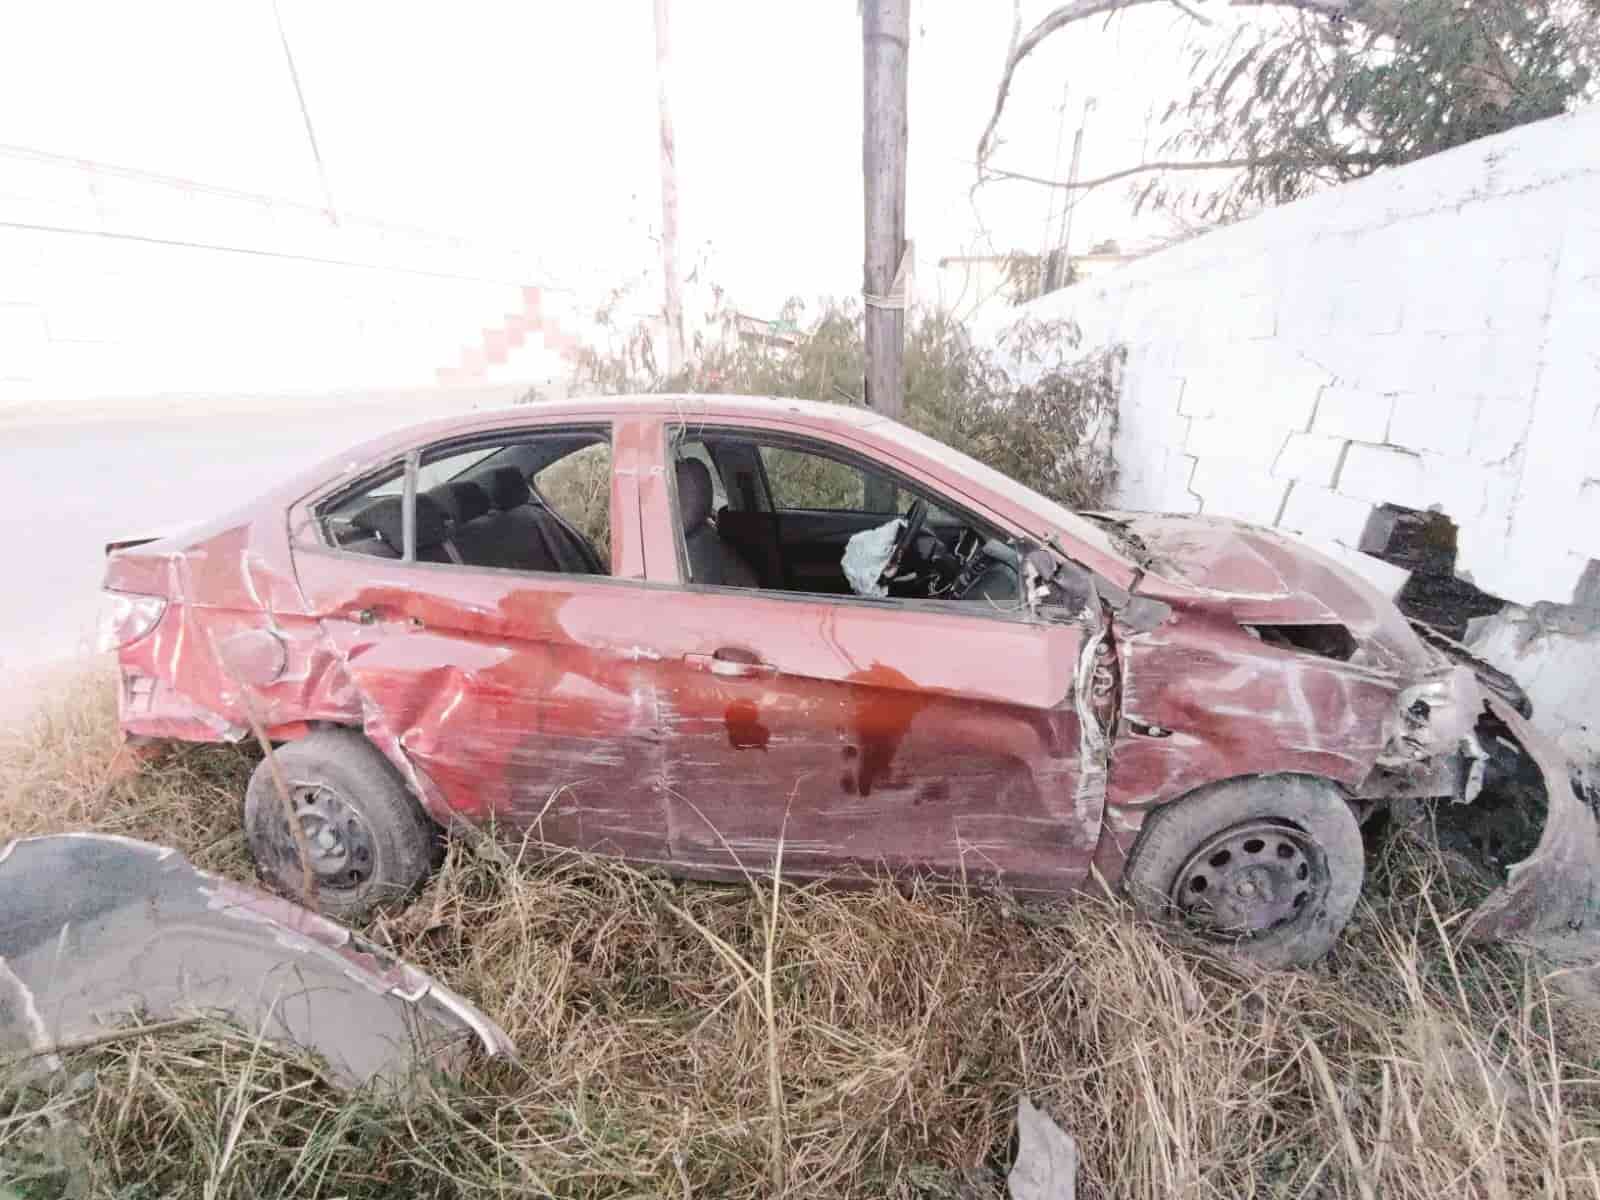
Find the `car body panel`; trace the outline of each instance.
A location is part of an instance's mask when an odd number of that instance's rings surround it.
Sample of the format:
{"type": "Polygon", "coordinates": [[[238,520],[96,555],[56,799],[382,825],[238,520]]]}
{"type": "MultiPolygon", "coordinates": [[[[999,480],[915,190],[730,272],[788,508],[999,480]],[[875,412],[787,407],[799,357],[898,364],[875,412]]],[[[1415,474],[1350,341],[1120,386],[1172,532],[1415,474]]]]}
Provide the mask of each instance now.
{"type": "Polygon", "coordinates": [[[60,1070],[56,1049],[104,1036],[108,1023],[125,1019],[179,1020],[217,1014],[240,1024],[245,1036],[316,1051],[333,1081],[349,1087],[379,1079],[408,1084],[421,1068],[460,1070],[474,1054],[515,1057],[505,1032],[463,998],[350,930],[295,904],[197,869],[174,849],[111,835],[78,833],[22,838],[0,846],[0,979],[0,1052],[12,1066],[33,1058],[43,1069],[60,1070]]]}

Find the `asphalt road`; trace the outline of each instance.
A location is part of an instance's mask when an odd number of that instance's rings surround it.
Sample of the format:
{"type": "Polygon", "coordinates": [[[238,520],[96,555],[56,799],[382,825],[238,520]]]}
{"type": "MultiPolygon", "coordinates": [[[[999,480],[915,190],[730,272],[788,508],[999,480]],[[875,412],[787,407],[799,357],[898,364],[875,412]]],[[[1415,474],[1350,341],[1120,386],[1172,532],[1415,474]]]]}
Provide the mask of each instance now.
{"type": "Polygon", "coordinates": [[[381,403],[337,403],[318,408],[301,401],[278,409],[127,413],[111,417],[19,418],[0,414],[0,536],[7,547],[0,603],[0,719],[13,718],[31,705],[31,691],[92,651],[105,543],[205,519],[247,501],[291,473],[387,429],[459,410],[431,397],[381,403]]]}

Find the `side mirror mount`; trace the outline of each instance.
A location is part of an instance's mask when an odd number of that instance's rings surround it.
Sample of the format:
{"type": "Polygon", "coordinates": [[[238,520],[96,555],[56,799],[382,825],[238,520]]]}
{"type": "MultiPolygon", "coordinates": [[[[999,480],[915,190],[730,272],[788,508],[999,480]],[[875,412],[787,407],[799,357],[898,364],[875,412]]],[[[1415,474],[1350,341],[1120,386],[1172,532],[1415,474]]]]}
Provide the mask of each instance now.
{"type": "Polygon", "coordinates": [[[1041,609],[1052,610],[1070,619],[1075,619],[1086,612],[1098,609],[1098,598],[1092,575],[1086,570],[1059,558],[1042,548],[1034,548],[1025,555],[1023,575],[1029,609],[1037,615],[1041,609]]]}

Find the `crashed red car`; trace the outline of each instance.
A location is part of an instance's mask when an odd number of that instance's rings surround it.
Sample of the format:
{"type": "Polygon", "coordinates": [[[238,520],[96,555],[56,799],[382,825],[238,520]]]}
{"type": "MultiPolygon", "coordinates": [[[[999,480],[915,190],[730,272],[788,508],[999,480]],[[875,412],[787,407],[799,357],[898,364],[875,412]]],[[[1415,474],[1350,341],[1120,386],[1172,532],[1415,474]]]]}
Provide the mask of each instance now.
{"type": "Polygon", "coordinates": [[[472,415],[388,434],[288,482],[250,506],[173,539],[120,544],[107,562],[106,630],[120,660],[122,727],[135,739],[238,740],[258,726],[276,743],[301,840],[263,764],[245,798],[247,839],[264,876],[296,889],[306,845],[325,909],[347,917],[415,889],[429,871],[438,831],[458,823],[716,879],[783,868],[797,876],[914,871],[1038,895],[1118,883],[1140,904],[1263,963],[1305,962],[1326,950],[1351,913],[1364,875],[1361,822],[1397,800],[1428,802],[1506,881],[1474,918],[1485,936],[1584,922],[1597,829],[1559,757],[1516,711],[1516,696],[1449,643],[1420,634],[1381,593],[1339,564],[1275,532],[1212,518],[1069,512],[955,450],[867,410],[783,399],[652,396],[581,400],[472,415]]]}

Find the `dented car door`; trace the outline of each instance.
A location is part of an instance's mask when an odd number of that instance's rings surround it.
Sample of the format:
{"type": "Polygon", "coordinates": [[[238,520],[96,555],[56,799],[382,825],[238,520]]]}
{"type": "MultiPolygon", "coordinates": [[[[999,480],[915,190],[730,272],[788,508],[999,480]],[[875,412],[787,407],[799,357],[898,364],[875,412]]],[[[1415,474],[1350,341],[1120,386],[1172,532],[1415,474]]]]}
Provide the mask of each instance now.
{"type": "MultiPolygon", "coordinates": [[[[544,842],[646,860],[666,858],[666,825],[654,779],[659,758],[650,663],[628,634],[644,601],[642,581],[627,578],[490,568],[367,557],[321,544],[304,522],[293,549],[296,571],[306,601],[341,660],[360,705],[365,732],[393,761],[415,772],[414,785],[437,820],[497,824],[544,842]]],[[[636,562],[636,502],[630,456],[619,442],[612,483],[612,561],[636,562]]]]}

